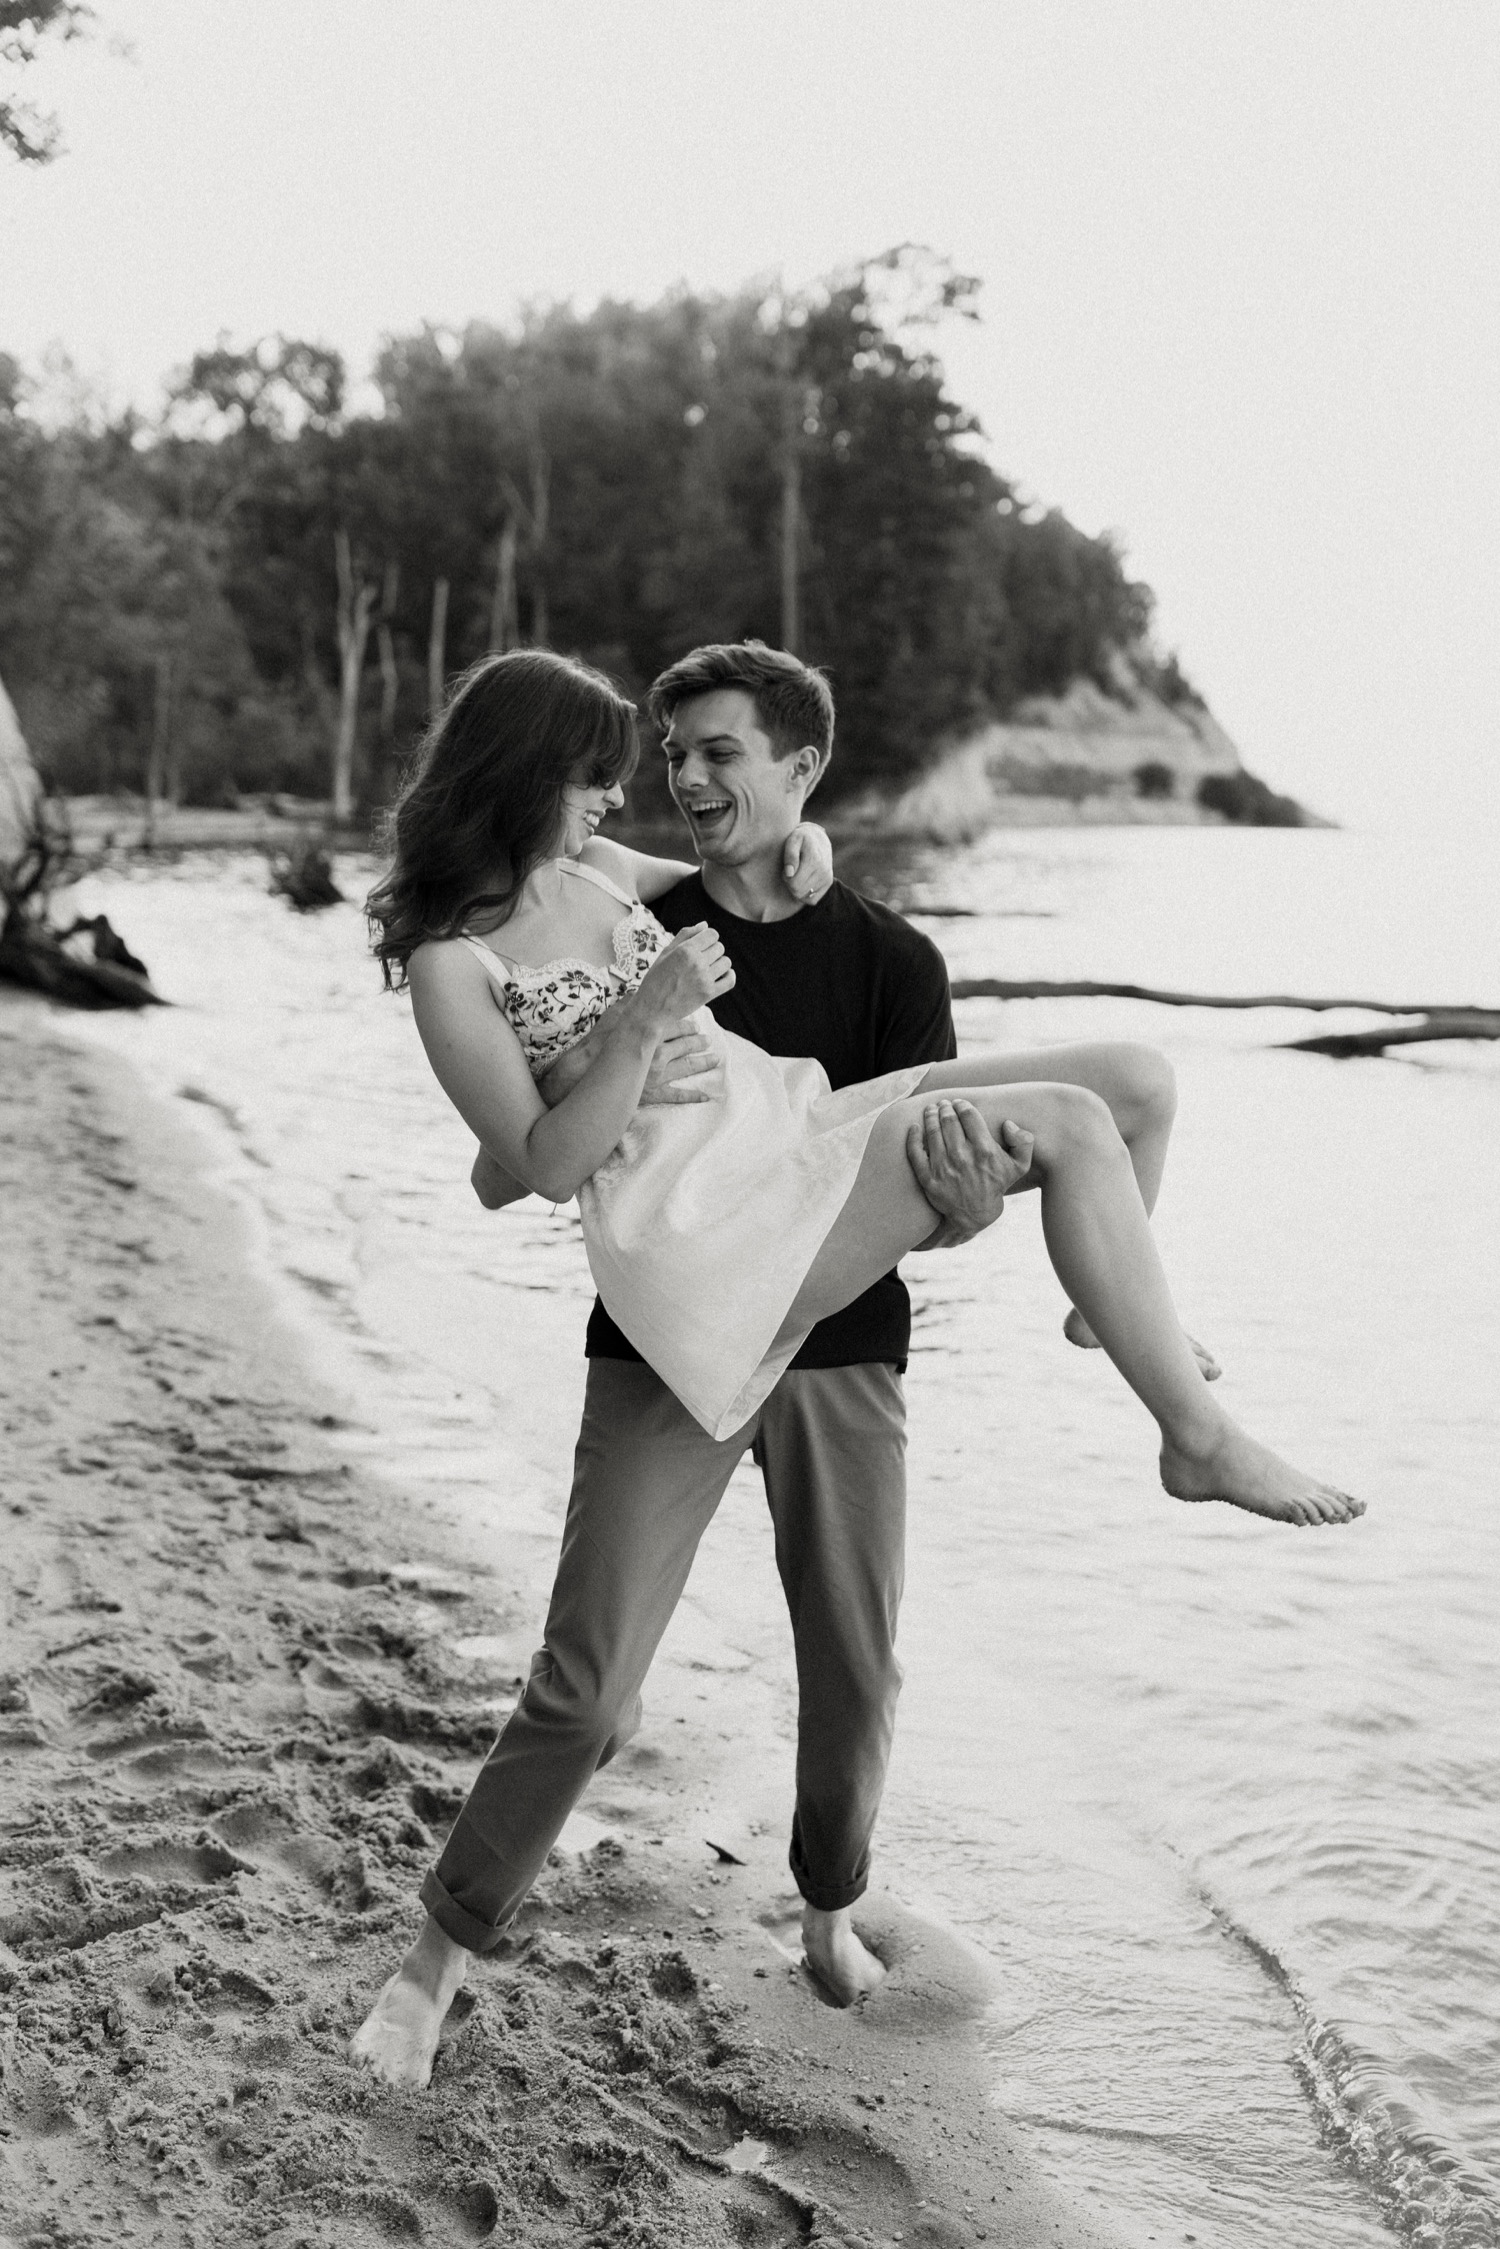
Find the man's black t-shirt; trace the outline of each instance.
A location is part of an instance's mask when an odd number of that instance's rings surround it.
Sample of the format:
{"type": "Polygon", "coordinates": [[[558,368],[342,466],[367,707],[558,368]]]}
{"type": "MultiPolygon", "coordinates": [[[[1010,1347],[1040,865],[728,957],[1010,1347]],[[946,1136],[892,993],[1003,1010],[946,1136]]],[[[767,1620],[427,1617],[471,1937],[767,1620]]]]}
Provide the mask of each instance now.
{"type": "MultiPolygon", "coordinates": [[[[671,933],[705,920],[715,928],[736,974],[735,987],[712,1005],[719,1024],[777,1056],[810,1056],[822,1064],[834,1089],[907,1066],[953,1058],[956,1052],[946,967],[936,947],[895,913],[836,882],[820,901],[783,920],[760,924],[731,915],[709,898],[700,876],[694,874],[652,904],[653,913],[671,933]]],[[[793,1368],[825,1368],[881,1362],[903,1366],[909,1350],[910,1306],[905,1286],[893,1270],[852,1303],[814,1328],[792,1363],[793,1368]]],[[[587,1356],[639,1361],[639,1355],[596,1299],[587,1329],[587,1356]]]]}

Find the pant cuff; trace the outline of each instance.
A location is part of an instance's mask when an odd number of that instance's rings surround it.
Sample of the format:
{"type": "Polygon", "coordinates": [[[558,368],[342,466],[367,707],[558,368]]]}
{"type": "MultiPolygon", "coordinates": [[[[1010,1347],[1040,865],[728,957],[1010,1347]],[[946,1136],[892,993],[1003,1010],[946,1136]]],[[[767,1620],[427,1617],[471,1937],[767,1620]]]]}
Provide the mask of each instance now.
{"type": "Polygon", "coordinates": [[[484,1922],[456,1903],[433,1869],[425,1877],[419,1893],[421,1903],[450,1939],[468,1951],[481,1954],[492,1949],[501,1939],[505,1929],[484,1922]]]}
{"type": "Polygon", "coordinates": [[[815,1883],[800,1864],[794,1848],[789,1854],[788,1862],[799,1892],[806,1903],[816,1910],[828,1912],[840,1910],[852,1905],[865,1894],[868,1886],[868,1873],[864,1872],[844,1884],[832,1886],[815,1883]]]}

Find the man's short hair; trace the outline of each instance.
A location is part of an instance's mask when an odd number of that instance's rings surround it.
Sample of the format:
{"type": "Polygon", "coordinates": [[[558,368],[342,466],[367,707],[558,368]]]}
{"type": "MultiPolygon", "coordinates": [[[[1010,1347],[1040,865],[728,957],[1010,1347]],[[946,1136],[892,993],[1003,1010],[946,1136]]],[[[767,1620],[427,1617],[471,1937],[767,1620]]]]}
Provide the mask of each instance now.
{"type": "Polygon", "coordinates": [[[820,775],[831,754],[835,719],[833,695],[825,674],[786,651],[773,649],[758,639],[738,643],[701,645],[673,664],[652,683],[646,702],[651,721],[664,733],[680,703],[704,693],[738,688],[751,696],[759,725],[769,738],[776,758],[785,759],[807,744],[818,749],[820,775]]]}

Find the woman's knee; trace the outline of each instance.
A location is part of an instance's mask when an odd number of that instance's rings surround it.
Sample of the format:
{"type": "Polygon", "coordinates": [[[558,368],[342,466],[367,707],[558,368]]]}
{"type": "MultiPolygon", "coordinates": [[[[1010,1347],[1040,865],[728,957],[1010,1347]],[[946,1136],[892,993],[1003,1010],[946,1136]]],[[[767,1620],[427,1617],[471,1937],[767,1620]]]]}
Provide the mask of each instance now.
{"type": "Polygon", "coordinates": [[[1035,1134],[1037,1156],[1046,1167],[1069,1155],[1086,1155],[1094,1159],[1126,1154],[1125,1144],[1110,1104],[1102,1096],[1083,1086],[1060,1084],[1047,1087],[1042,1096],[1035,1134]]]}
{"type": "Polygon", "coordinates": [[[1158,1050],[1143,1044],[1127,1043],[1117,1049],[1121,1082],[1130,1119],[1121,1123],[1126,1130],[1161,1129],[1170,1125],[1176,1115],[1177,1095],[1175,1072],[1168,1058],[1158,1050]]]}

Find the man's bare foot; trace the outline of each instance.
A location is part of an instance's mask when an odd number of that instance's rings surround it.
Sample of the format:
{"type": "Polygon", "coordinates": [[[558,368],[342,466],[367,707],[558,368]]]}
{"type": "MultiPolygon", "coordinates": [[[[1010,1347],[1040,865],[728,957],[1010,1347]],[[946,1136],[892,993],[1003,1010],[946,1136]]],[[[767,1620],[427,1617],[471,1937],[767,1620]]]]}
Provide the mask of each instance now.
{"type": "Polygon", "coordinates": [[[841,2007],[851,2006],[869,1997],[886,1977],[885,1966],[863,1944],[852,1928],[849,1908],[826,1912],[805,1904],[803,1915],[803,1941],[807,1967],[841,2007]]]}
{"type": "Polygon", "coordinates": [[[1164,1440],[1160,1457],[1161,1483],[1172,1496],[1191,1502],[1220,1500],[1260,1515],[1302,1527],[1347,1522],[1364,1514],[1366,1504],[1295,1469],[1226,1418],[1217,1435],[1197,1450],[1182,1449],[1164,1440]]]}
{"type": "Polygon", "coordinates": [[[368,2017],[350,2040],[350,2058],[367,2064],[377,2075],[392,2085],[424,2089],[429,2083],[444,2018],[465,1977],[470,1954],[451,1940],[429,1915],[422,1932],[396,1972],[382,1988],[368,2017]]]}
{"type": "MultiPolygon", "coordinates": [[[[1072,1308],[1065,1319],[1063,1332],[1069,1342],[1081,1349],[1096,1350],[1103,1348],[1088,1323],[1076,1308],[1072,1308]]],[[[1184,1335],[1194,1354],[1206,1382],[1218,1380],[1223,1368],[1212,1352],[1184,1330],[1184,1335]]]]}

